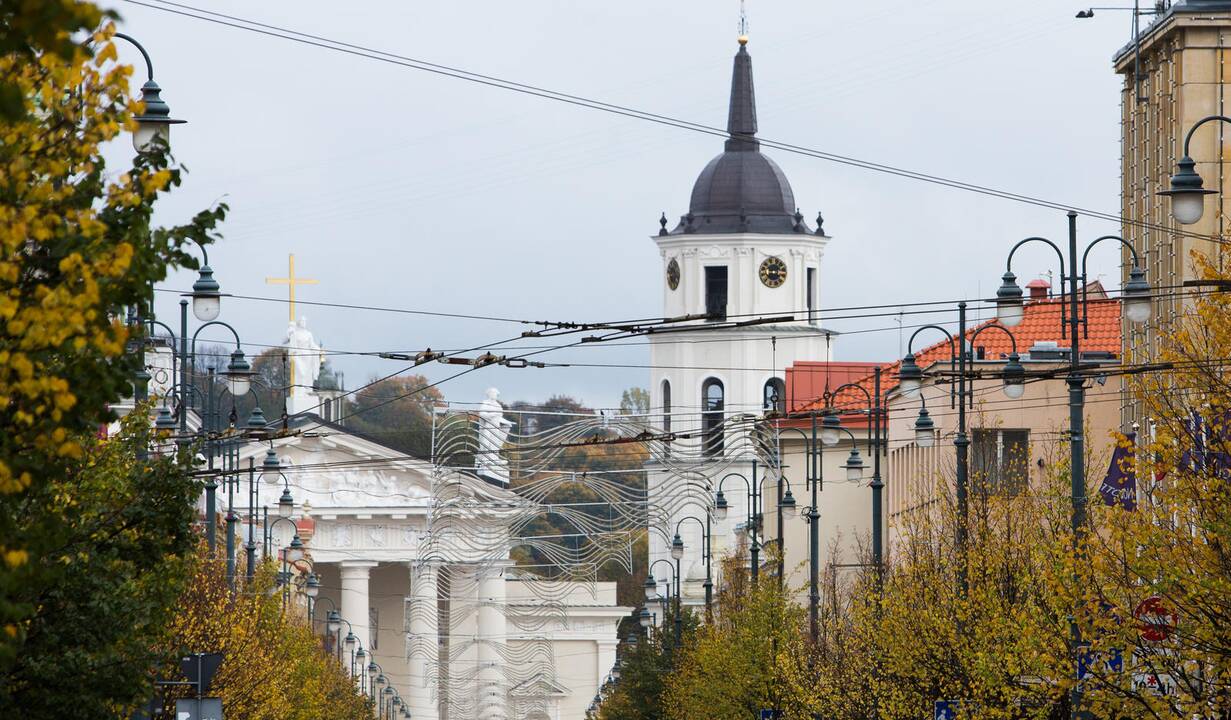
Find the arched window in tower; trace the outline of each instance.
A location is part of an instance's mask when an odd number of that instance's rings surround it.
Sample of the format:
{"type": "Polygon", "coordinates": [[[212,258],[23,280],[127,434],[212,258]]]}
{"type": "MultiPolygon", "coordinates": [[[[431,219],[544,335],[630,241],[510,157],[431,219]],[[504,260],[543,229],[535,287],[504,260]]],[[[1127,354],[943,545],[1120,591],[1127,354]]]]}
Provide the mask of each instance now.
{"type": "Polygon", "coordinates": [[[783,380],[775,377],[768,380],[765,384],[763,390],[763,409],[767,411],[785,412],[785,386],[783,380]]]}
{"type": "Polygon", "coordinates": [[[672,428],[671,415],[672,409],[671,386],[669,380],[664,379],[661,384],[662,404],[663,419],[662,426],[664,433],[670,433],[672,428]]]}
{"type": "Polygon", "coordinates": [[[722,382],[715,378],[708,378],[703,384],[702,389],[703,411],[702,433],[703,439],[703,453],[707,456],[722,455],[724,447],[723,427],[725,400],[725,390],[722,382]]]}
{"type": "Polygon", "coordinates": [[[326,398],[323,403],[323,419],[327,421],[333,421],[332,410],[332,398],[326,398]]]}

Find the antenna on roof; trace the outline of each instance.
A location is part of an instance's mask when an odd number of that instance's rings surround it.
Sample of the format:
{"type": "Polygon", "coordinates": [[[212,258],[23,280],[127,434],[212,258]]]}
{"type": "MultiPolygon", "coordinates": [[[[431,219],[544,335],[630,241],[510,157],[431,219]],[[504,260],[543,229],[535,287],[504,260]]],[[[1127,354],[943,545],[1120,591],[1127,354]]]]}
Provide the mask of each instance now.
{"type": "Polygon", "coordinates": [[[748,40],[748,23],[746,9],[746,0],[740,0],[739,36],[740,44],[746,44],[748,40]]]}

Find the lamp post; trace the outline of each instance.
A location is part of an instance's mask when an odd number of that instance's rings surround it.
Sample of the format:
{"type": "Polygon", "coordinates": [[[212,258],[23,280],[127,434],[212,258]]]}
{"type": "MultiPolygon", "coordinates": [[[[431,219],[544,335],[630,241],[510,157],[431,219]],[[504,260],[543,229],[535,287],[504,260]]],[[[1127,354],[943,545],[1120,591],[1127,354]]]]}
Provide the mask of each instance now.
{"type": "MultiPolygon", "coordinates": [[[[984,325],[967,339],[967,302],[959,302],[959,326],[957,338],[940,325],[926,325],[914,330],[907,345],[908,353],[902,360],[899,372],[900,390],[906,397],[921,396],[921,408],[915,423],[916,443],[919,447],[929,448],[935,443],[934,431],[935,425],[928,412],[921,392],[924,374],[913,352],[913,344],[918,335],[925,330],[937,330],[948,339],[950,353],[949,364],[957,379],[956,387],[950,388],[951,406],[955,403],[958,411],[958,426],[954,441],[956,453],[956,495],[958,514],[957,543],[959,558],[959,587],[964,597],[968,588],[968,570],[966,566],[966,550],[968,531],[968,489],[970,440],[967,425],[967,406],[973,407],[973,384],[966,367],[969,357],[966,346],[985,330],[996,329],[1008,336],[1011,344],[1011,351],[1001,373],[1006,397],[1020,398],[1024,388],[1025,374],[1018,355],[1015,336],[1003,325],[984,325]]],[[[1007,272],[1005,278],[1006,285],[1013,274],[1007,272]]],[[[1003,286],[998,293],[998,298],[1006,291],[1003,286]]],[[[998,313],[1001,323],[1008,324],[1004,318],[998,313]]]]}
{"type": "Polygon", "coordinates": [[[683,523],[688,520],[692,520],[698,523],[704,533],[702,539],[702,551],[706,573],[704,585],[706,617],[707,622],[712,622],[712,590],[713,586],[711,570],[712,554],[711,519],[710,513],[707,508],[704,522],[695,516],[686,516],[677,522],[675,534],[671,548],[671,554],[678,564],[684,553],[685,545],[680,534],[680,530],[683,523]]]}
{"type": "MultiPolygon", "coordinates": [[[[810,638],[815,646],[819,639],[819,577],[820,573],[819,510],[819,494],[823,487],[823,470],[822,455],[824,446],[839,444],[842,433],[846,433],[853,442],[851,453],[843,467],[847,470],[847,482],[858,482],[862,477],[864,462],[857,448],[858,440],[850,430],[841,426],[839,415],[827,408],[822,425],[822,430],[818,438],[816,412],[810,413],[812,422],[812,436],[810,440],[799,428],[786,428],[800,433],[805,442],[806,481],[811,493],[811,503],[807,510],[809,529],[809,623],[810,638]]],[[[868,438],[870,452],[877,453],[879,439],[868,438]]],[[[858,385],[850,384],[839,388],[828,396],[833,396],[846,387],[864,388],[858,385]]]]}
{"type": "MultiPolygon", "coordinates": [[[[720,521],[726,520],[729,509],[729,504],[723,491],[724,482],[731,477],[736,477],[743,481],[747,490],[747,512],[746,527],[750,536],[751,576],[753,586],[757,584],[759,576],[760,531],[759,531],[763,485],[769,474],[764,474],[759,482],[756,478],[757,462],[752,460],[752,481],[740,473],[734,472],[728,473],[720,480],[715,499],[714,518],[720,521]]],[[[780,505],[785,512],[792,514],[796,511],[796,503],[788,483],[787,490],[780,505]]],[[[779,551],[781,553],[783,536],[781,522],[778,531],[779,551]]],[[[779,473],[780,481],[784,480],[779,473]]]]}
{"type": "MultiPolygon", "coordinates": [[[[165,323],[158,321],[153,315],[141,321],[141,329],[152,334],[156,326],[168,332],[172,352],[172,376],[177,378],[171,392],[179,391],[175,417],[178,427],[178,441],[186,442],[190,439],[187,420],[191,391],[201,392],[190,384],[190,369],[196,357],[196,344],[201,332],[212,326],[225,327],[234,336],[235,346],[226,369],[222,374],[226,387],[236,399],[251,391],[251,383],[254,373],[245,357],[238,332],[230,325],[216,319],[220,313],[222,293],[209,265],[207,248],[198,241],[203,260],[198,279],[193,286],[193,291],[180,301],[180,325],[178,334],[165,323]],[[189,298],[194,317],[203,323],[189,338],[188,318],[189,298]]],[[[216,548],[216,485],[211,478],[206,484],[206,504],[207,542],[212,556],[216,548]]],[[[149,375],[144,368],[145,338],[140,338],[137,345],[140,366],[134,384],[134,397],[144,398],[149,375]]],[[[205,396],[206,416],[212,413],[212,387],[205,396]]],[[[206,450],[211,469],[213,462],[214,444],[206,441],[206,450]]],[[[157,429],[170,429],[160,411],[157,429]]],[[[208,437],[208,422],[204,416],[202,429],[208,437]]],[[[211,370],[209,376],[212,382],[214,374],[211,370]]]]}
{"type": "MultiPolygon", "coordinates": [[[[1151,288],[1145,278],[1138,253],[1129,242],[1116,235],[1104,235],[1088,243],[1078,261],[1077,213],[1070,211],[1068,215],[1068,274],[1065,273],[1065,254],[1056,243],[1041,237],[1032,237],[1019,241],[1009,252],[1002,286],[997,292],[997,316],[1002,324],[1011,327],[1018,325],[1024,316],[1022,293],[1012,272],[1012,259],[1017,250],[1028,243],[1039,242],[1053,249],[1060,260],[1062,332],[1070,338],[1069,368],[1066,379],[1069,391],[1069,425],[1071,469],[1071,524],[1074,554],[1079,556],[1086,523],[1087,488],[1085,479],[1084,436],[1085,377],[1081,372],[1080,342],[1087,328],[1088,299],[1085,294],[1088,256],[1093,247],[1105,241],[1114,241],[1127,248],[1132,258],[1129,280],[1122,289],[1123,312],[1131,323],[1147,322],[1152,314],[1151,288]],[[1078,290],[1083,290],[1079,303],[1078,290]]],[[[1187,156],[1188,142],[1198,126],[1212,120],[1231,121],[1220,116],[1212,116],[1199,121],[1189,132],[1185,140],[1185,157],[1180,160],[1178,174],[1172,178],[1171,190],[1159,194],[1172,196],[1173,213],[1180,222],[1200,220],[1203,194],[1200,177],[1193,170],[1193,161],[1187,156]],[[1193,177],[1184,177],[1184,172],[1190,172],[1193,177]]],[[[1070,641],[1075,665],[1082,641],[1075,617],[1070,622],[1070,641]]],[[[1081,699],[1080,685],[1074,685],[1070,700],[1072,717],[1078,716],[1081,699]]]]}
{"type": "MultiPolygon", "coordinates": [[[[664,619],[667,605],[671,600],[671,596],[674,595],[674,620],[673,647],[677,647],[681,644],[682,632],[681,602],[680,589],[680,559],[676,556],[673,548],[672,555],[674,564],[664,559],[658,559],[651,563],[645,586],[648,600],[653,600],[652,593],[657,594],[657,582],[653,574],[655,566],[661,563],[666,563],[671,574],[665,584],[667,588],[667,595],[663,598],[664,610],[664,619]]],[[[680,547],[682,557],[682,541],[680,547]]]]}

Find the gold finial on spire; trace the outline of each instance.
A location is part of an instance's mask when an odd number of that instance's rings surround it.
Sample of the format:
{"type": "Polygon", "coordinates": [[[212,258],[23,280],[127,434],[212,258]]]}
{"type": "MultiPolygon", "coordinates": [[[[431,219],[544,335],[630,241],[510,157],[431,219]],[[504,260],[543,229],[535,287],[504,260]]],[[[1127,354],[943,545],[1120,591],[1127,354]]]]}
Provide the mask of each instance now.
{"type": "Polygon", "coordinates": [[[742,47],[748,43],[748,25],[745,0],[740,0],[740,9],[739,32],[738,42],[742,47]]]}

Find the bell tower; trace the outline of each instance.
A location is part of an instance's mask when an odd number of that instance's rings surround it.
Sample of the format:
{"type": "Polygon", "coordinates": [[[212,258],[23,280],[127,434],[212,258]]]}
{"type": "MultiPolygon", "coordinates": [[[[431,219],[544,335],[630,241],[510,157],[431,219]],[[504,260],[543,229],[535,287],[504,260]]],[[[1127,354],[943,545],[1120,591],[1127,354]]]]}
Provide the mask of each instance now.
{"type": "MultiPolygon", "coordinates": [[[[741,36],[734,63],[724,150],[706,165],[693,185],[688,212],[670,230],[665,214],[653,239],[660,251],[664,317],[704,315],[719,328],[691,333],[651,335],[651,406],[663,431],[691,435],[673,442],[672,462],[649,466],[651,521],[667,534],[651,532],[650,561],[669,557],[669,544],[678,524],[687,550],[681,565],[686,602],[693,602],[704,572],[701,523],[680,523],[685,516],[706,516],[696,504],[685,506],[684,494],[698,501],[695,479],[704,476],[711,485],[709,502],[722,477],[735,471],[751,479],[752,448],[737,438],[741,415],[760,415],[771,409],[788,409],[783,369],[798,360],[825,361],[831,358],[832,334],[821,327],[819,269],[829,237],[824,233],[820,214],[813,228],[798,209],[791,185],[776,163],[760,151],[752,67],[746,36],[741,36]],[[731,328],[734,322],[786,315],[796,318],[790,322],[731,328]]],[[[723,488],[731,504],[727,521],[713,524],[714,557],[718,557],[746,521],[745,483],[732,477],[723,488]]]]}

